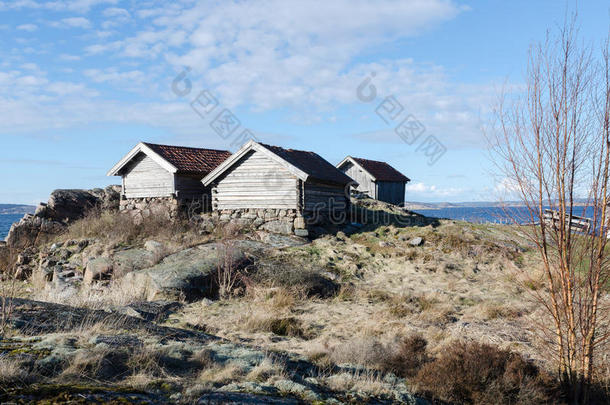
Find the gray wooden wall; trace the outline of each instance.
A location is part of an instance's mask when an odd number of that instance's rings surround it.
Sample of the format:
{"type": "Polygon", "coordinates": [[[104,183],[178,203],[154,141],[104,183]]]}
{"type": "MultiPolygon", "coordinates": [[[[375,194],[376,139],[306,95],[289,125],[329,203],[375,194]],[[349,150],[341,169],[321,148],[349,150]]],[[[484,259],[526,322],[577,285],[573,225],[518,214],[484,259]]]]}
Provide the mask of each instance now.
{"type": "Polygon", "coordinates": [[[371,176],[350,162],[348,161],[342,165],[339,169],[352,179],[359,183],[359,186],[355,189],[360,192],[368,195],[372,198],[376,198],[376,191],[375,184],[371,176]]]}
{"type": "Polygon", "coordinates": [[[145,154],[140,153],[127,165],[123,171],[123,192],[127,198],[162,197],[171,196],[174,190],[174,179],[173,174],[164,169],[145,154]]]}
{"type": "Polygon", "coordinates": [[[298,195],[298,182],[295,176],[279,164],[257,151],[251,151],[236,163],[230,170],[217,180],[212,190],[212,199],[214,210],[258,208],[296,209],[299,200],[298,195]]]}

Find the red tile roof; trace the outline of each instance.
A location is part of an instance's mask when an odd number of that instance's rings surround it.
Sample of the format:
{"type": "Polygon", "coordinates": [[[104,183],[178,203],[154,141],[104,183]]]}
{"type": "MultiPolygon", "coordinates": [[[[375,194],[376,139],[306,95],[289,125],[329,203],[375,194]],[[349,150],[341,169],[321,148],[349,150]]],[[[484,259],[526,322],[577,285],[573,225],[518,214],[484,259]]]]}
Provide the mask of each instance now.
{"type": "Polygon", "coordinates": [[[351,157],[355,161],[379,181],[402,182],[408,182],[411,180],[395,169],[386,162],[370,160],[361,158],[357,158],[351,157]]]}
{"type": "Polygon", "coordinates": [[[290,149],[286,149],[276,146],[267,145],[261,143],[260,145],[266,148],[286,161],[309,175],[312,179],[344,185],[354,181],[320,156],[313,152],[290,149]]]}
{"type": "Polygon", "coordinates": [[[231,152],[223,150],[219,150],[187,147],[155,144],[149,143],[143,143],[164,159],[171,164],[176,167],[179,173],[196,174],[206,175],[231,156],[231,152]]]}

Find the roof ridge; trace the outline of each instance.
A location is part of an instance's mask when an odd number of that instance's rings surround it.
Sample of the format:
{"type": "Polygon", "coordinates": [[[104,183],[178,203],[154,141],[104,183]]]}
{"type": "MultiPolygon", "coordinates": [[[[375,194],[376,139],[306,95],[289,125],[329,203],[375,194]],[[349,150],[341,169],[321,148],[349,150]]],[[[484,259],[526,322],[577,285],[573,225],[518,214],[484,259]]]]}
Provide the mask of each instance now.
{"type": "Polygon", "coordinates": [[[383,163],[391,166],[390,164],[384,161],[371,159],[361,158],[359,157],[349,156],[354,159],[368,161],[380,163],[383,163]]]}
{"type": "Polygon", "coordinates": [[[280,146],[267,144],[260,142],[259,143],[259,144],[265,147],[268,147],[281,149],[285,151],[299,152],[308,153],[312,153],[318,155],[316,152],[312,151],[297,149],[289,148],[285,148],[280,146]]]}
{"type": "Polygon", "coordinates": [[[390,164],[388,162],[363,158],[354,157],[348,154],[348,158],[344,159],[345,160],[350,159],[370,174],[374,178],[381,181],[410,181],[410,179],[390,164]]]}
{"type": "Polygon", "coordinates": [[[188,146],[176,145],[160,144],[142,141],[141,143],[148,146],[157,146],[166,147],[179,148],[197,150],[205,150],[223,152],[227,152],[232,153],[228,150],[218,149],[207,148],[197,147],[188,146]]]}

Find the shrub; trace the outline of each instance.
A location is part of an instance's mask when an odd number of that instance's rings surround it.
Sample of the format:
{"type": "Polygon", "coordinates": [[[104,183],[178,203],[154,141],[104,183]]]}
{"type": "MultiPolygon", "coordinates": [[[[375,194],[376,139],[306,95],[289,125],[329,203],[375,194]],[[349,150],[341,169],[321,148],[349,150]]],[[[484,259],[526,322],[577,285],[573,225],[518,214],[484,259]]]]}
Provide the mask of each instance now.
{"type": "Polygon", "coordinates": [[[345,343],[336,346],[330,349],[329,354],[330,360],[336,364],[347,364],[358,365],[369,368],[384,368],[383,366],[392,355],[392,349],[389,345],[385,345],[375,338],[369,336],[365,336],[351,340],[345,343]]]}
{"type": "Polygon", "coordinates": [[[553,402],[553,393],[557,391],[555,384],[551,378],[531,363],[524,360],[520,355],[488,345],[476,343],[464,343],[460,342],[453,345],[441,353],[439,357],[423,366],[414,379],[419,391],[425,395],[445,401],[472,404],[481,404],[548,403],[553,402]]]}
{"type": "Polygon", "coordinates": [[[427,341],[419,335],[415,334],[403,338],[397,342],[395,341],[384,343],[373,337],[363,337],[352,340],[344,344],[338,345],[328,351],[328,357],[331,362],[337,364],[352,364],[364,367],[376,369],[383,372],[391,372],[402,377],[413,377],[426,362],[430,361],[427,351],[427,341]]]}
{"type": "Polygon", "coordinates": [[[218,289],[218,296],[223,299],[232,295],[241,281],[241,273],[238,267],[238,263],[236,259],[237,253],[236,249],[231,241],[221,241],[218,251],[218,263],[216,271],[216,281],[218,289]]]}
{"type": "Polygon", "coordinates": [[[412,335],[405,338],[400,342],[391,355],[387,357],[385,364],[383,366],[384,371],[390,371],[402,377],[412,377],[416,375],[422,366],[430,360],[427,351],[427,341],[420,335],[412,335]]]}

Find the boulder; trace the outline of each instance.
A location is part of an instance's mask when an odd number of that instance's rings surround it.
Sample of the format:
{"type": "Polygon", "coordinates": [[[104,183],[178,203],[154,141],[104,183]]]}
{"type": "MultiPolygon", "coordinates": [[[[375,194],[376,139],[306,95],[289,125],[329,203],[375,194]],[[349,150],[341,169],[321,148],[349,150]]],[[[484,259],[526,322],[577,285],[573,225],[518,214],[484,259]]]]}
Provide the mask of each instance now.
{"type": "Polygon", "coordinates": [[[294,220],[294,225],[295,229],[305,229],[306,227],[305,218],[302,216],[297,216],[294,220]]]}
{"type": "Polygon", "coordinates": [[[277,233],[287,235],[293,234],[293,226],[292,221],[282,220],[274,220],[265,223],[258,228],[265,230],[269,232],[277,233]]]}
{"type": "Polygon", "coordinates": [[[37,215],[61,222],[69,222],[83,217],[90,210],[96,206],[104,210],[118,210],[120,202],[120,186],[109,186],[104,189],[98,188],[89,190],[71,189],[62,189],[54,190],[51,194],[47,204],[41,204],[37,210],[37,215]]]}
{"type": "Polygon", "coordinates": [[[52,192],[47,205],[47,216],[57,221],[68,222],[83,217],[87,212],[101,203],[101,199],[86,190],[56,190],[52,192]]]}
{"type": "Polygon", "coordinates": [[[306,229],[295,229],[294,232],[295,235],[299,237],[308,237],[309,235],[309,231],[306,229]]]}
{"type": "Polygon", "coordinates": [[[161,243],[153,240],[149,240],[144,244],[144,248],[148,251],[152,253],[156,253],[161,251],[164,250],[164,245],[161,243]]]}
{"type": "Polygon", "coordinates": [[[412,238],[409,242],[410,245],[415,246],[419,246],[423,244],[423,239],[420,237],[414,237],[416,238],[412,238]]]}
{"type": "Polygon", "coordinates": [[[97,188],[88,191],[93,195],[99,199],[100,207],[104,210],[118,210],[119,208],[121,197],[121,185],[110,185],[103,189],[97,188]]]}
{"type": "Polygon", "coordinates": [[[87,286],[93,283],[93,281],[105,279],[111,275],[113,269],[113,265],[112,261],[108,258],[104,257],[98,257],[88,261],[87,264],[84,276],[83,281],[87,286]]]}
{"type": "Polygon", "coordinates": [[[128,304],[130,305],[113,308],[113,312],[116,312],[153,322],[164,321],[174,312],[182,307],[183,305],[176,301],[155,301],[151,302],[143,301],[139,301],[128,304]]]}
{"type": "Polygon", "coordinates": [[[113,254],[112,258],[113,266],[113,276],[117,278],[121,277],[130,272],[150,267],[157,263],[155,261],[156,254],[146,249],[141,249],[128,249],[119,251],[113,254]]]}
{"type": "Polygon", "coordinates": [[[219,262],[223,260],[227,254],[231,254],[236,267],[242,265],[246,259],[244,252],[239,248],[229,248],[230,253],[226,253],[227,249],[219,242],[190,248],[168,256],[160,263],[150,268],[127,273],[121,280],[120,287],[127,293],[145,298],[149,301],[163,299],[175,300],[184,298],[190,300],[205,297],[214,297],[216,293],[213,283],[213,277],[219,266],[219,262]]]}

